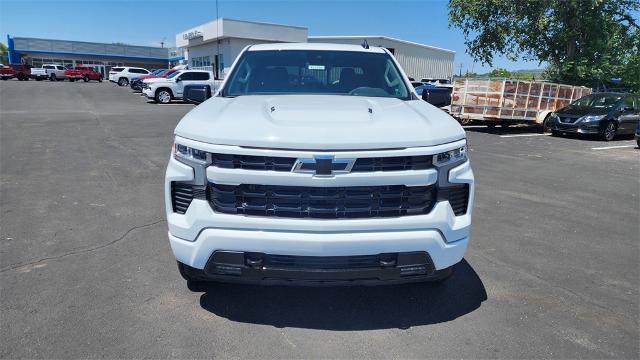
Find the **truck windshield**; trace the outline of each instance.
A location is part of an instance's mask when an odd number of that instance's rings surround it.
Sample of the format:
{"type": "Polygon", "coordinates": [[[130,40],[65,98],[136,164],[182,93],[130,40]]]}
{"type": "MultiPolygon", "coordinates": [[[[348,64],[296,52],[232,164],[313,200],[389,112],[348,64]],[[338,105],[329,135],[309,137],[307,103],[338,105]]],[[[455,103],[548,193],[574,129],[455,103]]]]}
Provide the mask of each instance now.
{"type": "Polygon", "coordinates": [[[410,93],[396,65],[388,54],[351,51],[299,50],[273,51],[246,51],[239,60],[222,92],[222,96],[233,96],[271,94],[325,94],[382,97],[391,97],[409,100],[410,93]]]}
{"type": "Polygon", "coordinates": [[[581,98],[577,100],[573,103],[571,105],[575,107],[590,108],[609,108],[613,106],[621,99],[621,95],[609,94],[593,94],[581,98]]]}

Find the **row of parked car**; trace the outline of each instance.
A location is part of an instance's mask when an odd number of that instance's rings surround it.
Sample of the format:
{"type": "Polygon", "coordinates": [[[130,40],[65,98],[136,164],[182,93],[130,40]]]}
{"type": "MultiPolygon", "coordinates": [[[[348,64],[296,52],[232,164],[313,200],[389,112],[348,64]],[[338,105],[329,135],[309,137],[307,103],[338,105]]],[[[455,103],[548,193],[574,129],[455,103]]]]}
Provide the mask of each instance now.
{"type": "Polygon", "coordinates": [[[207,89],[209,95],[214,93],[221,84],[221,80],[216,80],[212,71],[190,69],[186,66],[177,66],[171,69],[159,69],[151,71],[142,68],[130,67],[113,67],[109,73],[109,81],[117,84],[123,87],[128,86],[135,92],[140,93],[155,102],[165,104],[175,100],[183,100],[185,92],[192,88],[207,89]]]}
{"type": "Polygon", "coordinates": [[[58,64],[45,64],[40,68],[34,68],[29,65],[25,65],[19,64],[6,66],[0,64],[0,79],[5,80],[15,78],[20,81],[27,81],[31,79],[38,81],[44,80],[57,81],[69,80],[71,82],[82,80],[87,82],[92,80],[102,82],[102,74],[93,67],[80,65],[74,67],[68,68],[58,64]]]}

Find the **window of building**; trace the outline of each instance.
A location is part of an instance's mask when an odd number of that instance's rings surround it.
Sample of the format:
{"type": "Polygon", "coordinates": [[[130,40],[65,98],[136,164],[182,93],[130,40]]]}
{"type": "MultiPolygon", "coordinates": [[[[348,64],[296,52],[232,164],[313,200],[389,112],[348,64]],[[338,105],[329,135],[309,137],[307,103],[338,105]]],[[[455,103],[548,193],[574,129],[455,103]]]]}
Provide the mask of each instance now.
{"type": "Polygon", "coordinates": [[[193,57],[191,60],[191,65],[192,67],[196,67],[211,66],[211,60],[210,56],[202,56],[200,57],[193,57]]]}

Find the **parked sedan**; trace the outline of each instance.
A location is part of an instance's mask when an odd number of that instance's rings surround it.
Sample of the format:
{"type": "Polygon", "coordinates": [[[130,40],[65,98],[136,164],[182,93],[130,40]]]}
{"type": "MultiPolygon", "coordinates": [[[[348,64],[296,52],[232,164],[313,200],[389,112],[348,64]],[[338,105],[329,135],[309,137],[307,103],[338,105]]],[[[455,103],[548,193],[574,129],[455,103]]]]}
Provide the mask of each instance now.
{"type": "Polygon", "coordinates": [[[547,123],[549,128],[554,136],[562,135],[570,133],[598,135],[607,141],[611,141],[619,134],[634,134],[637,124],[640,119],[640,99],[638,95],[623,93],[606,92],[608,93],[596,93],[581,98],[567,106],[551,114],[547,123]]]}

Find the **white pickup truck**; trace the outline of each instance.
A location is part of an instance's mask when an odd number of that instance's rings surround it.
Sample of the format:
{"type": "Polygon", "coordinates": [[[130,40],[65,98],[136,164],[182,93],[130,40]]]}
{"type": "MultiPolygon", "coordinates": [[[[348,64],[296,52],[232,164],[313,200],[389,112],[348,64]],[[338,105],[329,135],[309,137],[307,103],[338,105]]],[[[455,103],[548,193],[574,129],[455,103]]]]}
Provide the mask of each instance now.
{"type": "Polygon", "coordinates": [[[179,70],[165,77],[153,78],[146,79],[142,81],[142,93],[148,98],[157,102],[165,104],[169,103],[173,100],[179,100],[183,98],[184,87],[188,85],[210,85],[213,94],[222,82],[215,80],[212,71],[196,70],[179,70]]]}
{"type": "Polygon", "coordinates": [[[66,78],[64,66],[57,64],[45,64],[40,68],[31,68],[31,77],[39,81],[39,80],[48,79],[52,81],[61,81],[66,78]]]}
{"type": "Polygon", "coordinates": [[[385,48],[335,44],[252,44],[241,52],[219,91],[185,115],[176,127],[174,144],[165,177],[165,198],[169,241],[181,274],[191,285],[207,281],[300,284],[382,284],[444,280],[452,274],[455,265],[462,260],[469,241],[474,193],[474,176],[467,156],[465,132],[453,117],[420,99],[394,57],[385,48]]]}

